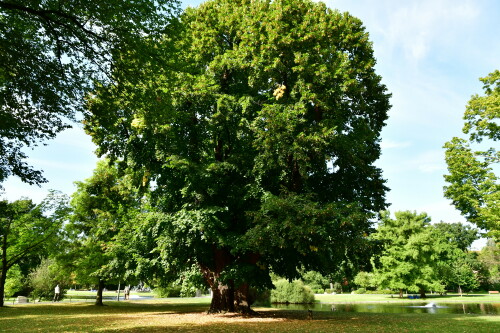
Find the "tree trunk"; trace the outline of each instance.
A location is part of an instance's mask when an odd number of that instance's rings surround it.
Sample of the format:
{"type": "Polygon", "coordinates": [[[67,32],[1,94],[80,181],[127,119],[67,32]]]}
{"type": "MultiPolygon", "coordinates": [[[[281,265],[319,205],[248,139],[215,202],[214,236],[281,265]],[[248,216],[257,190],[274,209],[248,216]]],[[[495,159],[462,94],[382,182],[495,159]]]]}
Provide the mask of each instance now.
{"type": "Polygon", "coordinates": [[[399,298],[403,298],[403,289],[399,289],[399,298]]]}
{"type": "MultiPolygon", "coordinates": [[[[207,267],[202,267],[202,272],[206,281],[210,287],[212,292],[212,301],[208,313],[232,312],[247,313],[251,313],[249,298],[249,286],[246,282],[238,286],[234,286],[234,281],[230,280],[225,283],[221,283],[219,279],[221,273],[225,267],[232,263],[234,259],[228,249],[222,249],[214,248],[215,269],[211,269],[207,267]]],[[[252,254],[247,256],[248,260],[247,261],[254,264],[258,260],[258,256],[252,254]]]]}
{"type": "Polygon", "coordinates": [[[420,298],[425,299],[426,297],[425,291],[424,289],[420,289],[420,298]]]}
{"type": "Polygon", "coordinates": [[[104,281],[100,279],[99,278],[97,294],[96,299],[95,305],[98,306],[103,306],[103,300],[102,295],[103,297],[104,281]]]}
{"type": "Polygon", "coordinates": [[[7,269],[4,269],[7,267],[2,266],[2,270],[0,273],[0,307],[2,307],[4,306],[4,302],[5,286],[7,269]]]}
{"type": "Polygon", "coordinates": [[[211,313],[230,312],[235,312],[234,301],[234,288],[226,285],[221,285],[219,284],[216,288],[212,288],[213,295],[209,311],[207,312],[211,313]]]}

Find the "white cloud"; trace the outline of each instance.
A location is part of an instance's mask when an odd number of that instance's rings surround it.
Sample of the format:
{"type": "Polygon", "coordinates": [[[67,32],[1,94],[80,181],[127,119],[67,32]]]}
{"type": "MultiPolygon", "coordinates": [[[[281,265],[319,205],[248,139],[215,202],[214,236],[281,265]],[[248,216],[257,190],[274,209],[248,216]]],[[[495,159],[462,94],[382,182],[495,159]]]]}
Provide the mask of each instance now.
{"type": "Polygon", "coordinates": [[[422,173],[434,173],[438,171],[443,172],[446,170],[446,165],[444,159],[444,154],[442,150],[429,150],[431,151],[426,151],[420,154],[414,159],[409,162],[422,173]]]}
{"type": "Polygon", "coordinates": [[[381,52],[384,56],[397,57],[401,50],[407,60],[417,62],[427,56],[435,49],[447,44],[459,43],[461,34],[457,34],[457,30],[466,30],[470,26],[476,24],[481,11],[476,0],[431,0],[403,1],[383,0],[375,2],[369,1],[330,0],[325,2],[332,8],[338,8],[342,11],[348,11],[352,14],[361,18],[371,33],[378,37],[374,47],[381,52]]]}
{"type": "Polygon", "coordinates": [[[388,139],[383,139],[380,145],[382,149],[393,149],[406,148],[411,146],[412,145],[411,142],[405,141],[406,142],[401,142],[395,141],[388,139]]]}

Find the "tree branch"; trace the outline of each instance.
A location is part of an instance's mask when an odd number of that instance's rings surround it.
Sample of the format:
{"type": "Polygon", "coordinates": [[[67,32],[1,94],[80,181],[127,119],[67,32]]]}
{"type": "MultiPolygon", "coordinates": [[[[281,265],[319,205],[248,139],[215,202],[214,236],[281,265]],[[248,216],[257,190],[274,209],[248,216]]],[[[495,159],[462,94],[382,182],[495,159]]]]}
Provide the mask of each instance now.
{"type": "Polygon", "coordinates": [[[94,32],[86,28],[83,23],[81,23],[77,17],[69,14],[60,10],[39,10],[31,8],[17,4],[3,1],[0,1],[0,8],[6,10],[19,11],[27,13],[32,15],[37,16],[49,22],[53,22],[57,24],[66,28],[71,29],[69,25],[61,21],[54,18],[54,16],[67,19],[74,23],[75,26],[85,33],[103,41],[105,39],[94,32]]]}

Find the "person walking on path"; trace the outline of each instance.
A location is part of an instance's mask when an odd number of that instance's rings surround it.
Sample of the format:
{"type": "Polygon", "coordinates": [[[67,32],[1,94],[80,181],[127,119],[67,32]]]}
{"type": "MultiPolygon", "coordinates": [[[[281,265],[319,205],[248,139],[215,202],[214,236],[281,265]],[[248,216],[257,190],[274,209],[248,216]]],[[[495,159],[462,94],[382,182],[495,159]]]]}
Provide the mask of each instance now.
{"type": "Polygon", "coordinates": [[[55,302],[59,301],[60,297],[60,288],[58,283],[55,288],[55,293],[54,297],[53,302],[55,302]]]}

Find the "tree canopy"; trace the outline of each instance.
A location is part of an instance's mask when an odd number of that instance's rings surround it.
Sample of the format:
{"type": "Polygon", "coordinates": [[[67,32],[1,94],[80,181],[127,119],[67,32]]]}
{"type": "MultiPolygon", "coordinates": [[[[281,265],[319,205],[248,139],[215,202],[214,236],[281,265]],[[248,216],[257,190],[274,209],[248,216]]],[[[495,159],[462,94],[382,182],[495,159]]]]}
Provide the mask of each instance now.
{"type": "Polygon", "coordinates": [[[468,103],[464,116],[465,123],[463,129],[464,134],[468,134],[470,138],[466,139],[455,137],[445,144],[446,152],[446,160],[449,174],[444,176],[448,184],[444,189],[445,197],[452,200],[453,204],[469,222],[474,223],[479,227],[488,230],[490,236],[500,237],[500,182],[498,176],[498,167],[500,160],[500,154],[494,146],[488,147],[490,143],[494,143],[500,139],[500,71],[497,70],[480,80],[484,83],[484,96],[474,95],[468,103]]]}
{"type": "Polygon", "coordinates": [[[430,219],[426,213],[417,214],[416,212],[405,211],[395,213],[396,219],[391,218],[389,212],[384,212],[382,219],[373,237],[384,243],[384,249],[382,253],[374,262],[376,277],[379,287],[400,291],[400,297],[404,289],[413,292],[420,292],[423,297],[426,290],[444,291],[438,273],[438,263],[440,258],[444,258],[444,255],[448,249],[444,241],[430,224],[430,219]]]}
{"type": "Polygon", "coordinates": [[[405,289],[411,292],[419,292],[423,298],[426,291],[444,292],[445,288],[457,286],[461,293],[462,287],[473,289],[479,285],[478,278],[474,272],[477,261],[474,256],[470,256],[467,250],[477,237],[477,230],[457,223],[440,223],[432,225],[430,217],[425,213],[419,213],[408,211],[401,211],[395,213],[396,220],[391,218],[389,212],[383,213],[381,222],[372,237],[377,240],[382,242],[383,249],[380,255],[374,256],[372,260],[375,275],[374,280],[378,286],[400,291],[400,297],[405,289]]]}
{"type": "Polygon", "coordinates": [[[63,222],[67,215],[67,198],[56,192],[51,192],[47,198],[42,203],[37,205],[28,199],[23,199],[12,202],[4,200],[0,202],[0,253],[1,257],[0,266],[0,306],[3,306],[4,296],[4,286],[9,269],[29,257],[37,257],[42,253],[40,249],[47,247],[60,231],[63,222]]]}
{"type": "Polygon", "coordinates": [[[40,170],[35,170],[24,160],[27,156],[23,147],[31,147],[53,137],[59,132],[70,126],[68,121],[73,120],[82,109],[85,95],[99,82],[110,82],[111,71],[115,74],[115,79],[128,80],[134,77],[133,68],[123,66],[115,55],[119,53],[133,53],[144,58],[153,57],[152,49],[144,47],[144,40],[157,40],[165,30],[178,1],[173,0],[142,0],[138,1],[108,0],[95,1],[91,0],[70,1],[48,0],[0,0],[0,184],[8,177],[13,175],[30,184],[39,184],[45,181],[40,170]]]}
{"type": "Polygon", "coordinates": [[[119,257],[113,249],[116,238],[129,220],[133,220],[133,215],[139,207],[140,201],[135,195],[135,191],[129,186],[127,177],[120,177],[116,166],[108,164],[107,160],[101,160],[98,164],[92,176],[84,182],[76,182],[77,190],[72,196],[71,205],[72,210],[69,224],[65,225],[69,238],[68,250],[61,259],[76,272],[76,279],[81,283],[91,282],[98,285],[98,296],[96,300],[96,305],[102,305],[102,293],[105,281],[119,281],[126,276],[126,264],[127,258],[119,257]]]}
{"type": "Polygon", "coordinates": [[[161,47],[171,50],[161,61],[175,62],[174,70],[153,71],[155,65],[144,66],[139,85],[104,85],[95,90],[89,101],[84,127],[99,147],[98,153],[120,161],[134,172],[137,184],[151,190],[153,204],[157,213],[151,221],[159,231],[157,251],[171,271],[181,271],[194,265],[198,266],[214,293],[211,307],[213,311],[245,311],[249,309],[248,286],[270,287],[269,270],[291,279],[299,276],[298,268],[315,269],[324,273],[336,270],[350,261],[355,261],[368,243],[366,237],[372,228],[370,219],[385,206],[385,188],[381,172],[373,163],[380,157],[379,137],[389,109],[389,95],[374,69],[375,61],[368,35],[359,19],[307,0],[249,1],[224,1],[207,1],[197,9],[189,8],[181,18],[182,27],[175,38],[166,39],[161,47]]]}

